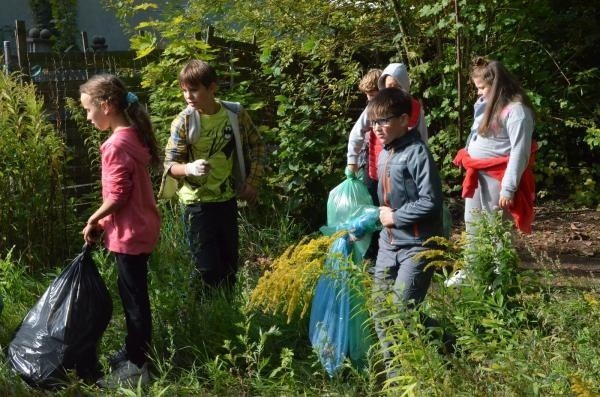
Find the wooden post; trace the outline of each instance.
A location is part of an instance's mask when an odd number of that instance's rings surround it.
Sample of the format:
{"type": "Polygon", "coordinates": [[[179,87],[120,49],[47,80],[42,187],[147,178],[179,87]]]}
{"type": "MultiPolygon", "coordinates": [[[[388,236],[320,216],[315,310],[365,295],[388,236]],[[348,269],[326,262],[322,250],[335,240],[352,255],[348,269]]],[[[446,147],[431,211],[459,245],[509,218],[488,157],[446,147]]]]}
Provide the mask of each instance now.
{"type": "Polygon", "coordinates": [[[16,46],[18,63],[20,71],[25,74],[28,69],[27,64],[27,46],[26,35],[25,22],[21,20],[16,20],[15,26],[16,46]]]}
{"type": "Polygon", "coordinates": [[[89,79],[88,64],[88,51],[89,45],[87,33],[86,31],[81,31],[82,48],[85,64],[85,75],[86,79],[89,79]]]}
{"type": "Polygon", "coordinates": [[[87,33],[86,31],[82,31],[81,34],[82,45],[82,49],[84,53],[87,52],[87,51],[89,47],[89,43],[87,33]]]}
{"type": "Polygon", "coordinates": [[[10,61],[11,57],[10,50],[10,41],[3,41],[3,48],[5,68],[5,72],[7,76],[10,74],[11,70],[10,61]]]}

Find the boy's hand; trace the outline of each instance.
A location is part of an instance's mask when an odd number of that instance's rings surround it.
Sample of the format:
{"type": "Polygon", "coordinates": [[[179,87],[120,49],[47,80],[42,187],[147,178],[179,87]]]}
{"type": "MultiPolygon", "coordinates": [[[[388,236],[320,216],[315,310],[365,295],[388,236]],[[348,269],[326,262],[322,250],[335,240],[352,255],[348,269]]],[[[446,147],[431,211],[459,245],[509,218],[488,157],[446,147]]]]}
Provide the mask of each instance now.
{"type": "Polygon", "coordinates": [[[245,201],[249,204],[253,204],[256,202],[258,193],[257,189],[253,186],[247,183],[244,183],[242,187],[240,189],[238,193],[238,198],[245,201]]]}
{"type": "Polygon", "coordinates": [[[380,208],[379,206],[380,212],[379,217],[381,224],[385,227],[394,227],[395,225],[393,218],[393,212],[391,208],[385,206],[381,206],[380,208]]]}
{"type": "Polygon", "coordinates": [[[200,159],[190,163],[185,164],[185,176],[202,176],[208,174],[211,168],[210,164],[205,159],[200,159]]]}

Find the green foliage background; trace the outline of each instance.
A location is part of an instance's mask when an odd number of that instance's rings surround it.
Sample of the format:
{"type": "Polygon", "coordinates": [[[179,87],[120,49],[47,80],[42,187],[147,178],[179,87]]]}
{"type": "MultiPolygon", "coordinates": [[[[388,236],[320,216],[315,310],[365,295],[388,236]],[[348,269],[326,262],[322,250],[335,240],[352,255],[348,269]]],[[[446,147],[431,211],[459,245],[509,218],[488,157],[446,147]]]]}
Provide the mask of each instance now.
{"type": "MultiPolygon", "coordinates": [[[[347,135],[364,102],[356,88],[361,75],[369,67],[383,67],[390,62],[402,62],[408,65],[412,81],[411,93],[423,101],[431,136],[430,145],[445,178],[447,193],[458,192],[459,172],[449,164],[457,149],[462,145],[470,126],[475,92],[468,79],[470,60],[478,55],[499,59],[518,77],[533,99],[538,117],[535,132],[540,148],[537,158],[539,197],[568,198],[574,205],[597,206],[600,198],[597,183],[600,167],[594,159],[600,148],[600,95],[596,89],[600,79],[596,57],[599,39],[598,11],[587,2],[547,0],[520,1],[488,0],[474,3],[464,0],[411,1],[333,1],[249,0],[204,2],[191,0],[163,11],[162,15],[132,28],[144,29],[144,35],[133,35],[132,46],[142,58],[156,49],[164,51],[160,59],[147,69],[146,87],[150,89],[152,112],[157,121],[165,123],[173,117],[179,105],[175,72],[190,56],[211,60],[210,49],[196,40],[194,34],[212,25],[222,37],[247,41],[256,40],[261,50],[260,65],[247,80],[225,95],[247,95],[246,105],[257,104],[254,118],[261,123],[271,149],[269,189],[265,189],[291,213],[316,225],[322,219],[327,192],[343,178],[347,135]],[[573,186],[569,191],[556,191],[553,186],[573,186]]],[[[137,12],[158,6],[150,2],[129,0],[104,2],[109,8],[124,5],[118,12],[124,23],[137,12]]]]}
{"type": "MultiPolygon", "coordinates": [[[[599,327],[594,326],[600,312],[600,290],[592,284],[570,288],[554,284],[561,275],[518,273],[506,225],[492,230],[477,243],[480,278],[494,277],[490,285],[476,284],[459,291],[444,289],[439,271],[423,308],[457,331],[459,354],[449,358],[436,353],[438,346],[421,329],[417,311],[407,320],[405,310],[393,314],[404,320],[389,331],[400,338],[394,356],[401,373],[397,383],[384,383],[375,349],[366,372],[345,368],[344,375],[330,380],[308,345],[306,322],[285,325],[283,319],[248,310],[247,299],[270,259],[306,232],[323,223],[327,193],[343,179],[347,134],[365,102],[355,88],[364,70],[400,60],[410,67],[413,94],[423,100],[432,136],[429,144],[442,169],[449,195],[457,191],[460,174],[449,162],[468,132],[474,93],[468,81],[469,60],[476,54],[501,59],[521,80],[533,98],[538,116],[536,135],[539,142],[538,171],[540,197],[569,198],[573,205],[598,206],[600,167],[596,160],[600,146],[597,50],[599,36],[598,11],[588,2],[484,0],[476,4],[466,1],[331,1],[249,0],[204,2],[170,0],[167,8],[128,31],[145,30],[131,39],[138,56],[154,59],[143,69],[142,88],[149,91],[151,111],[160,137],[165,141],[171,120],[184,105],[175,78],[184,61],[194,56],[213,62],[224,75],[232,68],[194,34],[212,25],[226,38],[250,41],[255,37],[260,48],[252,72],[219,95],[244,102],[268,142],[270,174],[262,192],[267,212],[242,212],[240,255],[248,261],[232,296],[193,295],[190,263],[177,205],[164,204],[161,242],[152,256],[150,290],[155,325],[153,361],[156,378],[148,390],[117,390],[114,395],[372,395],[565,395],[598,392],[599,327]],[[496,277],[489,258],[502,262],[508,270],[496,277]],[[555,186],[571,186],[568,192],[555,186]]],[[[0,347],[5,348],[22,318],[57,272],[56,268],[36,280],[23,266],[35,257],[53,257],[48,249],[68,238],[70,213],[59,213],[52,202],[62,199],[60,189],[64,156],[63,142],[45,118],[32,86],[1,77],[0,170],[5,186],[0,192],[0,292],[5,302],[0,331],[0,347]],[[19,255],[7,253],[6,241],[17,245],[19,255]]],[[[5,360],[0,358],[0,395],[47,395],[27,389],[5,360]]],[[[117,304],[115,319],[100,346],[104,367],[109,351],[118,349],[125,333],[122,315],[117,304]]],[[[136,13],[158,7],[154,3],[132,0],[104,0],[124,22],[136,13]]],[[[98,251],[95,259],[117,302],[115,265],[106,251],[98,251]]],[[[56,395],[98,394],[98,388],[74,381],[56,395]]],[[[82,131],[94,162],[101,136],[88,128],[82,131]]],[[[447,250],[449,261],[460,261],[464,252],[447,250]]]]}
{"type": "Polygon", "coordinates": [[[30,84],[22,84],[18,79],[0,74],[0,101],[2,110],[0,112],[0,178],[2,185],[0,192],[0,251],[3,255],[14,248],[14,257],[20,257],[28,264],[48,262],[59,254],[67,252],[66,244],[68,224],[72,219],[69,205],[62,193],[63,172],[65,157],[65,150],[62,139],[50,123],[46,119],[43,108],[43,101],[38,98],[34,86],[30,84]]]}

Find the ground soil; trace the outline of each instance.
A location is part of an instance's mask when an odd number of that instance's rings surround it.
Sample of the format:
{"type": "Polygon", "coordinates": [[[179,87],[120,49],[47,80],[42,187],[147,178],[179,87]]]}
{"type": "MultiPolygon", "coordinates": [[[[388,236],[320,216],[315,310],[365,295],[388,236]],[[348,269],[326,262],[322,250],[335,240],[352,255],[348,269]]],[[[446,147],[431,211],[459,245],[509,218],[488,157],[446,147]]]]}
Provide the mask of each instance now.
{"type": "MultiPolygon", "coordinates": [[[[528,235],[519,235],[515,243],[524,268],[546,269],[559,272],[566,276],[585,278],[592,277],[600,283],[600,211],[588,209],[571,210],[565,209],[563,204],[550,203],[535,208],[535,219],[532,227],[533,231],[528,235]]],[[[455,233],[460,233],[464,227],[462,220],[455,223],[455,233]]],[[[459,207],[458,217],[462,219],[462,211],[459,207]]]]}
{"type": "Polygon", "coordinates": [[[578,210],[567,210],[549,206],[536,207],[536,218],[534,222],[532,234],[520,236],[517,242],[517,247],[523,262],[524,267],[532,267],[536,268],[543,267],[543,263],[553,262],[558,270],[575,275],[600,277],[600,211],[584,209],[578,210]]]}

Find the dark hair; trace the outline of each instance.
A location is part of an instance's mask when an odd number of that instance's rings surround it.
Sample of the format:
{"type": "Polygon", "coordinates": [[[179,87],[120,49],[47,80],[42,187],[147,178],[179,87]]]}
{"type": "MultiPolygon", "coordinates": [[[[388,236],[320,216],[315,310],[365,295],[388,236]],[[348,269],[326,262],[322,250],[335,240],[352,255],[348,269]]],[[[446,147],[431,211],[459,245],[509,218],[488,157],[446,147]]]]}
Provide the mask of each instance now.
{"type": "Polygon", "coordinates": [[[500,61],[493,60],[489,60],[482,57],[478,57],[474,59],[470,77],[482,79],[490,88],[487,97],[487,102],[485,112],[482,120],[479,126],[478,131],[481,135],[485,136],[489,133],[491,124],[500,122],[499,118],[502,111],[510,102],[519,102],[528,107],[533,113],[533,108],[530,100],[525,92],[520,86],[518,82],[509,72],[500,61]]]}
{"type": "Polygon", "coordinates": [[[178,78],[180,86],[186,85],[192,87],[196,87],[202,84],[206,89],[213,83],[217,83],[217,74],[213,67],[206,62],[201,60],[194,59],[188,62],[182,69],[179,74],[178,78]]]}
{"type": "Polygon", "coordinates": [[[82,84],[79,88],[80,93],[84,93],[90,96],[93,103],[97,105],[106,102],[118,109],[122,111],[129,122],[134,125],[139,139],[148,149],[151,156],[151,164],[154,168],[160,165],[159,148],[150,118],[145,108],[136,100],[127,102],[128,91],[123,82],[115,76],[110,74],[99,74],[91,77],[86,83],[82,84]]]}
{"type": "Polygon", "coordinates": [[[391,87],[380,90],[378,94],[369,103],[367,109],[367,115],[370,120],[381,117],[385,117],[389,115],[398,116],[404,114],[411,115],[412,100],[409,94],[402,89],[395,87],[391,87]]]}

